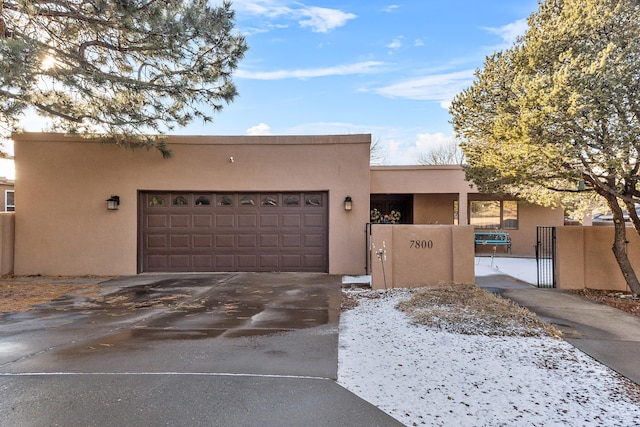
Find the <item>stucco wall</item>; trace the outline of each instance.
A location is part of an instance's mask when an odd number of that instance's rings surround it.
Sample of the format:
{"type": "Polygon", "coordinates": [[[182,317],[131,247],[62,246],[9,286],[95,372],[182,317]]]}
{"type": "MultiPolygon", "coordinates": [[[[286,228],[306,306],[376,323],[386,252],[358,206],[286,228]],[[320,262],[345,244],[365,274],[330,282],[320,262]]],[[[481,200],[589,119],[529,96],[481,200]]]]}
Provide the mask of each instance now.
{"type": "MultiPolygon", "coordinates": [[[[371,194],[413,194],[413,224],[454,224],[454,211],[453,202],[458,199],[459,213],[459,224],[464,225],[468,224],[468,200],[496,200],[496,196],[479,194],[476,187],[465,180],[463,168],[454,164],[444,166],[380,166],[371,168],[371,194]]],[[[519,202],[519,227],[508,231],[512,241],[512,254],[523,256],[535,256],[536,234],[536,226],[562,226],[564,222],[564,213],[562,209],[553,209],[530,204],[525,202],[519,202]]],[[[486,252],[492,249],[479,247],[479,252],[486,252]]]]}
{"type": "MultiPolygon", "coordinates": [[[[613,227],[570,226],[572,227],[556,227],[556,260],[555,265],[556,287],[566,289],[582,289],[629,290],[611,249],[613,243],[614,233],[613,227]]],[[[627,247],[629,258],[637,274],[640,274],[640,237],[632,227],[627,227],[627,239],[629,243],[627,247]]]]}
{"type": "Polygon", "coordinates": [[[329,272],[335,274],[363,273],[365,239],[364,226],[369,216],[369,157],[370,135],[316,136],[207,137],[169,137],[168,142],[174,156],[164,160],[158,151],[129,151],[110,144],[67,137],[59,134],[26,133],[14,135],[16,167],[16,204],[21,212],[16,218],[15,274],[85,274],[108,275],[135,274],[137,270],[138,192],[144,190],[203,191],[329,191],[329,272]],[[105,200],[112,195],[120,195],[121,205],[118,211],[107,211],[105,200]],[[343,201],[348,194],[353,200],[353,211],[344,212],[343,201]]]}
{"type": "Polygon", "coordinates": [[[519,224],[517,230],[508,230],[512,243],[512,253],[517,255],[534,257],[537,238],[537,226],[562,226],[564,223],[564,214],[563,209],[558,208],[554,209],[534,205],[524,202],[519,202],[518,207],[518,214],[519,224]]]}
{"type": "Polygon", "coordinates": [[[414,194],[414,207],[413,212],[414,224],[454,224],[454,201],[458,200],[458,194],[414,194]]]}
{"type": "Polygon", "coordinates": [[[2,212],[0,215],[0,274],[3,275],[11,273],[14,271],[14,264],[15,226],[15,212],[2,212]]]}
{"type": "Polygon", "coordinates": [[[372,231],[373,252],[372,257],[372,288],[379,289],[390,288],[432,286],[442,283],[475,283],[474,269],[473,226],[421,225],[389,225],[373,224],[372,231]],[[381,249],[384,253],[380,258],[376,255],[381,249]]]}

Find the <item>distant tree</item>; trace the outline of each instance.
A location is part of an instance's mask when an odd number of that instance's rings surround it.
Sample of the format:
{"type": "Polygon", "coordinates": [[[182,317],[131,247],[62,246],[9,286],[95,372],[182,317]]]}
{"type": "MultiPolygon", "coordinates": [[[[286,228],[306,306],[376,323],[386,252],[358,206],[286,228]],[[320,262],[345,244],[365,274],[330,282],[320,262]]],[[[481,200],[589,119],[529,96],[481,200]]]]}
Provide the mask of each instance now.
{"type": "Polygon", "coordinates": [[[231,76],[247,48],[243,36],[233,34],[234,13],[228,1],[217,7],[210,6],[207,0],[68,0],[52,1],[0,0],[0,126],[7,131],[16,131],[22,116],[29,107],[53,121],[53,130],[92,136],[100,135],[103,139],[128,147],[156,147],[166,156],[170,154],[160,137],[148,136],[185,125],[197,118],[206,121],[237,95],[231,76]]]}
{"type": "Polygon", "coordinates": [[[375,137],[371,143],[370,148],[370,165],[380,165],[384,163],[386,159],[387,154],[382,144],[380,137],[375,137]]]}
{"type": "Polygon", "coordinates": [[[464,153],[459,144],[455,141],[451,141],[451,142],[438,145],[427,152],[418,154],[417,159],[418,164],[425,165],[462,165],[465,161],[464,153]]]}
{"type": "Polygon", "coordinates": [[[640,3],[634,0],[544,0],[530,18],[528,32],[511,48],[488,57],[482,70],[477,71],[475,83],[456,97],[450,109],[456,133],[467,141],[463,147],[467,159],[466,174],[483,191],[508,192],[538,203],[556,204],[584,189],[598,195],[613,213],[615,236],[612,250],[629,287],[636,294],[640,294],[640,283],[626,253],[626,229],[622,210],[627,210],[636,230],[640,233],[640,221],[634,207],[640,200],[640,72],[640,3]]]}

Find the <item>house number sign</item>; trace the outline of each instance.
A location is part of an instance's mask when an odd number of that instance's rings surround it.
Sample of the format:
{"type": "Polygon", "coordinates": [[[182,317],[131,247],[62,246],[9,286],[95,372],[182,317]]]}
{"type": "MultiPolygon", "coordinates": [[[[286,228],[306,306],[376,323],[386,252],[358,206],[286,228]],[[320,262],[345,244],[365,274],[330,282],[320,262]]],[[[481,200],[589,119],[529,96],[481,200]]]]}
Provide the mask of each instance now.
{"type": "Polygon", "coordinates": [[[431,240],[410,240],[410,248],[415,249],[432,249],[433,247],[433,241],[431,240]]]}

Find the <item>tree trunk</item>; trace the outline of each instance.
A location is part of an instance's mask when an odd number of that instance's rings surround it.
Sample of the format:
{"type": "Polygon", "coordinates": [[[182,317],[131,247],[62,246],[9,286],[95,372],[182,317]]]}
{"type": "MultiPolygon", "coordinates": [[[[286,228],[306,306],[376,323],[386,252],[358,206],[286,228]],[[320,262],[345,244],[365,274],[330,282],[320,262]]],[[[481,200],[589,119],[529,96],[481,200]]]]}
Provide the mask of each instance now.
{"type": "Polygon", "coordinates": [[[605,197],[612,212],[614,227],[614,242],[612,248],[614,255],[627,284],[633,294],[640,295],[640,283],[628,257],[627,251],[626,226],[622,209],[620,206],[616,197],[608,194],[605,197]]]}

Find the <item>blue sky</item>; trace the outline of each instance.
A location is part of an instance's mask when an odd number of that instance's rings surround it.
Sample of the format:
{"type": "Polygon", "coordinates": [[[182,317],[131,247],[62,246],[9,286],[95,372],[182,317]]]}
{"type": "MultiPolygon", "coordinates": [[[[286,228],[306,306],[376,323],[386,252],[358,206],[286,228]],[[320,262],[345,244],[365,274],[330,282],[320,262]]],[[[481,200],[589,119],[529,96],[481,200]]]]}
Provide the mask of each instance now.
{"type": "MultiPolygon", "coordinates": [[[[369,133],[378,140],[385,154],[384,164],[417,164],[417,154],[454,139],[447,107],[454,95],[471,84],[474,70],[482,67],[485,57],[495,51],[507,48],[526,28],[526,18],[537,9],[537,0],[413,0],[409,1],[351,0],[342,1],[324,0],[234,0],[233,7],[236,11],[236,30],[245,35],[249,49],[234,78],[240,95],[215,116],[212,124],[193,123],[172,133],[186,135],[285,135],[369,133]]],[[[26,130],[40,131],[42,122],[32,117],[24,121],[26,130]]]]}
{"type": "Polygon", "coordinates": [[[416,164],[416,154],[453,138],[447,106],[453,96],[471,83],[474,70],[481,68],[487,55],[510,46],[516,36],[524,33],[528,16],[537,9],[537,0],[415,0],[407,1],[349,0],[345,1],[317,0],[290,1],[284,0],[235,0],[236,29],[246,36],[249,49],[234,78],[240,95],[206,126],[192,125],[180,132],[190,134],[242,135],[247,134],[321,134],[370,133],[379,140],[386,153],[385,164],[416,164]]]}

